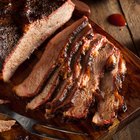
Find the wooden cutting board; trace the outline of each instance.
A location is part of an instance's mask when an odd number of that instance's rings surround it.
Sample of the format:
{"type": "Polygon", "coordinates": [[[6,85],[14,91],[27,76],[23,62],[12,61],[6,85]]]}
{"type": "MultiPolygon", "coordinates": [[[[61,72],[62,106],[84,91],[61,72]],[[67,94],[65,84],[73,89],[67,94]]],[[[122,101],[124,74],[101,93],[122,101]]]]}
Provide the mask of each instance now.
{"type": "MultiPolygon", "coordinates": [[[[92,21],[91,22],[92,26],[95,32],[99,33],[106,36],[113,44],[121,50],[126,61],[127,65],[127,74],[126,79],[123,86],[122,95],[123,93],[128,108],[127,112],[118,114],[118,119],[116,119],[113,125],[107,129],[101,130],[98,129],[98,128],[91,124],[91,122],[90,118],[86,119],[87,120],[73,121],[60,121],[59,117],[56,118],[51,120],[45,121],[43,113],[43,111],[37,110],[38,111],[33,111],[25,112],[25,105],[28,100],[24,100],[15,96],[12,90],[13,85],[15,85],[21,82],[24,78],[28,76],[28,75],[32,69],[32,68],[39,59],[40,58],[43,51],[43,49],[40,49],[36,51],[35,52],[31,57],[31,59],[26,61],[23,65],[19,67],[12,79],[11,83],[7,84],[2,81],[0,81],[0,96],[6,99],[11,99],[11,101],[10,108],[19,113],[33,118],[39,120],[43,121],[49,124],[52,124],[59,127],[71,130],[80,131],[85,132],[89,134],[88,136],[80,136],[72,135],[64,133],[58,133],[55,131],[51,131],[47,129],[43,128],[37,127],[40,131],[51,134],[56,135],[62,138],[70,139],[74,140],[95,139],[111,139],[112,135],[117,131],[121,129],[127,124],[137,117],[140,113],[140,63],[140,59],[137,57],[131,52],[120,44],[107,33],[96,24],[92,21]]],[[[34,140],[43,140],[43,139],[36,136],[30,134],[24,130],[22,128],[20,125],[16,124],[10,131],[4,132],[0,134],[0,140],[29,140],[27,139],[34,140]]],[[[4,116],[0,114],[0,118],[5,119],[5,116],[4,116]]]]}

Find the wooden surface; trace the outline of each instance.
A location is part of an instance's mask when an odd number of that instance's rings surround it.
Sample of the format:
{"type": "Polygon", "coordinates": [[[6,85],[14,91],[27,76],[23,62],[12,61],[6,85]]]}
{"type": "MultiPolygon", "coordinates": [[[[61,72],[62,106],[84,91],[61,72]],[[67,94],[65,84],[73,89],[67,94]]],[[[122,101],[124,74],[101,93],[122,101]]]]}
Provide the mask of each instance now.
{"type": "MultiPolygon", "coordinates": [[[[92,14],[91,15],[91,19],[101,26],[102,28],[110,34],[118,41],[124,46],[126,47],[140,57],[140,0],[83,0],[90,6],[92,14]],[[107,17],[114,13],[121,13],[125,17],[127,24],[127,26],[123,27],[118,27],[111,25],[107,22],[107,17]]],[[[129,124],[121,131],[114,135],[112,139],[117,140],[140,140],[140,118],[139,116],[136,120],[129,124]]]]}
{"type": "Polygon", "coordinates": [[[136,54],[140,56],[140,0],[100,0],[82,0],[84,1],[90,6],[92,14],[91,15],[91,19],[92,19],[106,31],[110,34],[118,41],[123,45],[130,49],[132,51],[136,54]],[[120,13],[125,16],[127,22],[127,26],[123,27],[118,27],[111,25],[107,22],[107,17],[114,13],[120,13]]]}

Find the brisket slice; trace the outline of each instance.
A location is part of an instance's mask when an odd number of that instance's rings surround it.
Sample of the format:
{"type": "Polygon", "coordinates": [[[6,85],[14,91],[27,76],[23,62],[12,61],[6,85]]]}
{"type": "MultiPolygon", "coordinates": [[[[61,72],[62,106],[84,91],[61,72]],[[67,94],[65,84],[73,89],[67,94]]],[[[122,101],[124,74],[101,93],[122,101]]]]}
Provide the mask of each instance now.
{"type": "Polygon", "coordinates": [[[106,38],[105,37],[98,34],[96,34],[93,36],[93,40],[90,41],[90,44],[88,44],[87,50],[83,58],[81,58],[82,68],[81,74],[77,82],[78,86],[78,87],[82,88],[86,87],[88,82],[90,78],[90,76],[89,78],[91,72],[89,71],[93,71],[93,69],[91,65],[91,61],[92,63],[97,54],[99,49],[101,48],[103,44],[106,40],[106,38]]]}
{"type": "Polygon", "coordinates": [[[64,72],[60,72],[63,70],[65,71],[65,73],[64,78],[66,78],[68,74],[66,73],[70,73],[70,68],[68,68],[70,64],[71,58],[75,51],[77,51],[77,41],[81,39],[84,35],[85,34],[90,30],[91,30],[91,28],[88,24],[84,29],[82,29],[80,33],[77,35],[75,39],[73,39],[73,43],[69,46],[68,47],[66,56],[64,64],[61,65],[58,69],[54,75],[56,75],[55,78],[56,76],[55,80],[53,77],[50,77],[50,82],[48,82],[42,92],[32,100],[31,101],[31,102],[27,104],[27,108],[30,109],[36,109],[34,108],[38,107],[45,102],[46,102],[50,99],[53,94],[55,88],[58,88],[58,94],[56,92],[55,95],[56,95],[55,99],[57,99],[57,95],[59,98],[59,95],[62,91],[60,90],[66,89],[64,90],[68,89],[65,87],[68,87],[71,80],[70,81],[68,80],[69,78],[68,79],[63,81],[64,82],[60,81],[59,80],[59,85],[56,79],[59,79],[61,75],[62,78],[62,73],[64,73],[64,72]],[[65,70],[64,69],[65,66],[65,70]],[[61,87],[59,88],[57,87],[61,87]]]}
{"type": "MultiPolygon", "coordinates": [[[[107,43],[106,37],[105,39],[102,35],[102,42],[98,45],[94,46],[94,44],[91,44],[95,47],[92,47],[92,45],[89,54],[87,52],[88,58],[88,62],[86,59],[83,61],[87,62],[84,64],[85,70],[83,74],[83,79],[79,85],[83,85],[79,87],[81,87],[81,89],[78,93],[74,93],[74,95],[70,101],[71,101],[72,107],[70,107],[67,111],[63,113],[64,115],[64,116],[76,118],[85,118],[89,112],[89,108],[91,104],[94,100],[94,94],[95,92],[98,88],[100,79],[104,70],[104,67],[108,58],[113,52],[114,47],[105,43],[107,43]]],[[[95,34],[94,38],[96,36],[95,34]]]]}
{"type": "Polygon", "coordinates": [[[118,92],[117,86],[120,82],[117,78],[120,73],[119,70],[122,67],[120,67],[122,64],[119,65],[119,61],[121,60],[121,55],[119,51],[117,50],[115,50],[115,51],[109,58],[106,64],[107,65],[112,64],[110,63],[115,64],[113,70],[105,72],[104,76],[101,80],[100,85],[100,91],[102,98],[101,97],[98,103],[97,111],[94,116],[92,120],[92,122],[96,124],[97,125],[102,125],[109,124],[113,123],[113,121],[116,116],[116,112],[119,108],[121,106],[124,104],[123,98],[118,92]],[[112,63],[111,61],[112,59],[112,63]],[[117,60],[114,60],[115,59],[117,60]]]}
{"type": "Polygon", "coordinates": [[[54,68],[58,63],[58,61],[56,60],[60,59],[60,54],[63,55],[66,47],[69,43],[67,42],[70,41],[71,42],[74,37],[79,33],[82,28],[84,28],[87,23],[87,19],[88,18],[84,17],[75,22],[73,24],[66,28],[55,36],[54,38],[50,40],[41,58],[38,63],[37,63],[28,77],[19,85],[14,88],[15,91],[18,96],[27,97],[33,96],[37,94],[43,84],[45,80],[49,75],[49,74],[54,68]]]}
{"type": "MultiPolygon", "coordinates": [[[[49,2],[49,0],[45,1],[46,0],[42,1],[36,0],[37,4],[40,4],[38,5],[34,4],[34,8],[31,7],[33,10],[33,13],[31,9],[31,14],[30,13],[30,9],[26,11],[29,13],[29,17],[33,15],[33,17],[36,16],[40,18],[36,20],[27,25],[26,28],[25,32],[18,42],[19,43],[16,43],[14,48],[10,54],[7,57],[4,64],[2,73],[4,81],[8,81],[14,73],[18,66],[26,60],[37,47],[41,45],[41,43],[45,41],[45,39],[49,37],[52,34],[60,27],[70,19],[72,15],[72,13],[74,9],[74,4],[69,0],[64,0],[66,1],[61,0],[63,3],[61,6],[56,8],[52,7],[54,3],[55,2],[49,2]],[[40,10],[41,11],[43,9],[37,8],[38,7],[42,7],[44,4],[46,10],[42,13],[38,15],[38,10],[40,10]],[[52,11],[48,14],[44,14],[49,11],[52,11]]],[[[57,3],[60,3],[60,0],[58,0],[57,0],[55,5],[57,5],[57,3]]],[[[32,0],[30,0],[32,6],[32,2],[34,3],[34,1],[32,0]]]]}
{"type": "Polygon", "coordinates": [[[40,94],[35,97],[27,104],[26,108],[32,110],[36,109],[38,107],[47,101],[51,98],[52,94],[60,81],[59,76],[59,74],[60,68],[58,68],[51,77],[44,88],[41,92],[40,94]]]}
{"type": "Polygon", "coordinates": [[[69,104],[71,105],[70,109],[69,107],[68,110],[63,112],[63,114],[65,117],[74,118],[83,118],[87,117],[87,115],[89,112],[89,108],[91,104],[93,101],[93,96],[92,92],[91,92],[86,88],[84,89],[77,89],[77,91],[75,91],[74,95],[71,100],[69,104]]]}

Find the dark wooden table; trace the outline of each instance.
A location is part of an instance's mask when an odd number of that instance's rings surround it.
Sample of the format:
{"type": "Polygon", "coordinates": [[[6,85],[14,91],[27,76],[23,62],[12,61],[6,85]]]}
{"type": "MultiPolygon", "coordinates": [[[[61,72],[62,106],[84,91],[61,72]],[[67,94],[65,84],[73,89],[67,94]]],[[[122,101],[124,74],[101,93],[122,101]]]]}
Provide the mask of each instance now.
{"type": "MultiPolygon", "coordinates": [[[[90,6],[91,10],[91,19],[97,23],[99,25],[106,31],[110,34],[118,41],[124,46],[131,50],[134,53],[138,56],[140,57],[140,0],[82,0],[85,2],[90,6]],[[111,25],[107,22],[107,17],[114,13],[119,13],[123,15],[125,17],[127,24],[125,27],[118,27],[111,25]]],[[[129,124],[124,128],[113,136],[112,140],[140,140],[140,117],[138,117],[138,118],[129,124]]]]}

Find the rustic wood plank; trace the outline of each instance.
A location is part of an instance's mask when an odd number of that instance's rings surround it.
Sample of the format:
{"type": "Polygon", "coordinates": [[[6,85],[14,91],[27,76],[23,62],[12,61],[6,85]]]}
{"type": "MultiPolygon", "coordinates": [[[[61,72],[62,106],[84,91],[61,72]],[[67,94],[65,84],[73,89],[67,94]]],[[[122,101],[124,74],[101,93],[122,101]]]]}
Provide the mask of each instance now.
{"type": "Polygon", "coordinates": [[[112,25],[107,22],[107,17],[113,13],[122,13],[121,10],[120,6],[117,0],[98,0],[100,1],[94,0],[86,0],[88,1],[83,1],[85,2],[90,6],[91,10],[91,19],[97,23],[99,25],[106,31],[110,34],[118,41],[123,45],[125,46],[135,53],[136,53],[135,47],[134,46],[132,42],[131,35],[129,33],[127,26],[123,27],[117,27],[112,25]]]}
{"type": "Polygon", "coordinates": [[[139,134],[140,130],[140,117],[139,117],[136,119],[135,120],[125,127],[120,131],[113,136],[113,140],[139,140],[140,138],[140,132],[139,134]]]}
{"type": "Polygon", "coordinates": [[[127,25],[132,38],[132,40],[139,54],[140,54],[140,0],[129,0],[125,1],[123,0],[119,0],[120,5],[122,9],[124,15],[127,21],[127,24],[129,25],[127,25]]]}

